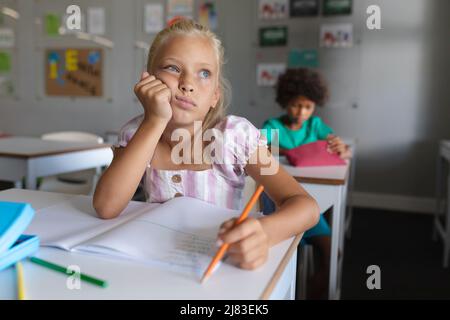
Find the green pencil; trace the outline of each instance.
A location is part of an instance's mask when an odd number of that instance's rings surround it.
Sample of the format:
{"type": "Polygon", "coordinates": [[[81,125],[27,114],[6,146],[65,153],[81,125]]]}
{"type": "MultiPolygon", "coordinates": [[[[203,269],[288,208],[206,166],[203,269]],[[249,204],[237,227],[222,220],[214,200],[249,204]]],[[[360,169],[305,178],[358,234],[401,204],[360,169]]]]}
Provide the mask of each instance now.
{"type": "MultiPolygon", "coordinates": [[[[68,272],[67,268],[35,257],[29,257],[30,261],[41,266],[48,268],[52,270],[66,274],[72,274],[70,271],[68,272]]],[[[80,279],[82,280],[90,283],[104,288],[108,285],[106,281],[81,273],[80,274],[80,279]]]]}

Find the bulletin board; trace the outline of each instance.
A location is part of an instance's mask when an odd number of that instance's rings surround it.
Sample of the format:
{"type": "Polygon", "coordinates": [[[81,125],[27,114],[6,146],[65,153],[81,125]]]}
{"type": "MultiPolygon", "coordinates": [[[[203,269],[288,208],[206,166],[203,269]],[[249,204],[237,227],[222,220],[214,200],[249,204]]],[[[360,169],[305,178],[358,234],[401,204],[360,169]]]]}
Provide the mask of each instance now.
{"type": "Polygon", "coordinates": [[[47,96],[80,96],[101,97],[103,94],[103,52],[102,48],[78,49],[80,48],[67,48],[63,49],[46,49],[45,58],[46,74],[45,79],[45,92],[47,96]]]}
{"type": "Polygon", "coordinates": [[[4,100],[13,99],[18,99],[18,73],[19,75],[17,61],[18,54],[17,37],[17,27],[18,19],[20,19],[20,14],[17,8],[17,1],[9,0],[0,0],[0,99],[4,100]]]}
{"type": "Polygon", "coordinates": [[[114,46],[112,30],[112,2],[107,0],[79,0],[75,2],[68,0],[34,0],[35,40],[35,59],[41,63],[35,63],[36,71],[36,99],[41,100],[65,100],[84,99],[77,103],[113,102],[113,81],[114,76],[113,57],[114,46]],[[81,12],[81,20],[80,29],[72,30],[68,28],[66,8],[73,4],[79,5],[81,12]]]}

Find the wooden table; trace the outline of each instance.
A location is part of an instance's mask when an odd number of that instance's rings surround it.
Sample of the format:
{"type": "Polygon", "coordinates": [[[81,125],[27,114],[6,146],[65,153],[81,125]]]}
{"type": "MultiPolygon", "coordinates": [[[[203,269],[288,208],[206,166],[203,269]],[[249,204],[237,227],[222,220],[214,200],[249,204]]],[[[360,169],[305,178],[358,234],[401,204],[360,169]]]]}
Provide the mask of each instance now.
{"type": "Polygon", "coordinates": [[[11,181],[15,183],[16,187],[21,187],[21,180],[26,177],[26,189],[36,189],[37,184],[36,181],[38,177],[53,175],[94,168],[105,166],[110,164],[113,156],[110,144],[98,144],[90,142],[69,142],[46,140],[33,137],[8,137],[0,139],[0,180],[11,181]]]}

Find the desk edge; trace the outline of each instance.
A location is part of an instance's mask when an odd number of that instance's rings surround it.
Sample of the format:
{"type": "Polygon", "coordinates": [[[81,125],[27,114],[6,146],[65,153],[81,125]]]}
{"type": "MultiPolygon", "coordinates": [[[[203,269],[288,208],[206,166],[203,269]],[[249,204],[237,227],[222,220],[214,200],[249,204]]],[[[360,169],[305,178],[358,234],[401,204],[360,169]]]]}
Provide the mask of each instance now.
{"type": "Polygon", "coordinates": [[[274,274],[268,284],[265,288],[260,298],[262,300],[268,300],[275,287],[287,266],[294,253],[297,248],[300,241],[303,235],[304,234],[300,234],[295,237],[283,258],[274,273],[274,274]]]}
{"type": "Polygon", "coordinates": [[[69,153],[76,152],[88,151],[97,149],[110,148],[113,146],[109,144],[98,144],[100,145],[85,147],[73,148],[64,150],[47,152],[24,154],[10,153],[4,152],[0,152],[0,157],[17,158],[25,159],[56,155],[69,153]]]}

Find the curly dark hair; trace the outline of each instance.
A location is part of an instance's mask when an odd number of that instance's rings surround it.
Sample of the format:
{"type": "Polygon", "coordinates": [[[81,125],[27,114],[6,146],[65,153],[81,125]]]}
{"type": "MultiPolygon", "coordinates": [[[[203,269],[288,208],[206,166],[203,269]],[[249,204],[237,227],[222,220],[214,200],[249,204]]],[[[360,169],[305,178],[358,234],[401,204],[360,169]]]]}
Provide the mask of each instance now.
{"type": "Polygon", "coordinates": [[[302,68],[289,68],[285,72],[279,76],[276,88],[276,101],[282,108],[286,108],[292,100],[300,96],[303,96],[316,103],[316,105],[323,106],[326,102],[328,100],[329,92],[327,84],[325,80],[319,72],[310,69],[302,68]]]}

